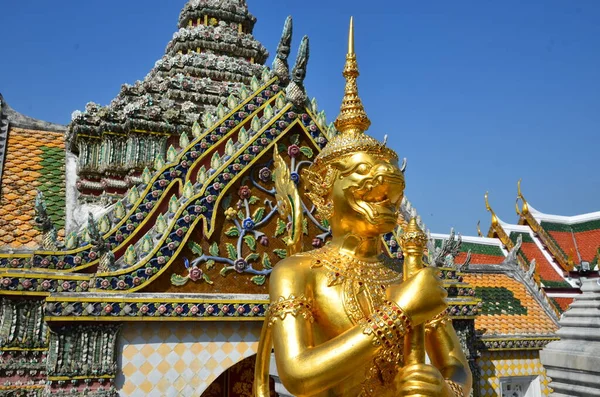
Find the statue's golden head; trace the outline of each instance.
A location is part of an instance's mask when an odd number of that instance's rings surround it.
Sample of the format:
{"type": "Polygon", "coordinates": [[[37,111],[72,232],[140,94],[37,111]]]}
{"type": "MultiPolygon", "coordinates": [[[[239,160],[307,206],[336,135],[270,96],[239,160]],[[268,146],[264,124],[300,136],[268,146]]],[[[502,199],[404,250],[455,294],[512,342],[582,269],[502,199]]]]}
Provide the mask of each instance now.
{"type": "Polygon", "coordinates": [[[354,50],[353,27],[351,22],[349,41],[349,49],[343,74],[346,79],[346,87],[340,113],[334,125],[340,133],[332,138],[316,158],[312,166],[305,171],[304,176],[309,198],[314,202],[319,218],[328,220],[333,224],[332,219],[346,229],[369,234],[381,234],[392,230],[396,224],[405,185],[404,176],[398,165],[398,156],[393,150],[365,133],[370,124],[358,92],[356,81],[359,74],[354,50]]]}

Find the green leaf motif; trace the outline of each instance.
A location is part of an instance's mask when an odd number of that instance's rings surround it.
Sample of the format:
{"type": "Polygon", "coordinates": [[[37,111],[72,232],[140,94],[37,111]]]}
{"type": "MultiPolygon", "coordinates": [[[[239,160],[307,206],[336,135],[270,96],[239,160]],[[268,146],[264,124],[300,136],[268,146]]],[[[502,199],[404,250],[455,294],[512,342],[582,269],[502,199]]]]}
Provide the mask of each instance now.
{"type": "Polygon", "coordinates": [[[223,118],[226,114],[226,112],[224,106],[220,103],[217,107],[217,117],[219,120],[223,118]]]}
{"type": "Polygon", "coordinates": [[[215,170],[219,168],[221,164],[221,160],[220,156],[218,152],[215,152],[212,157],[211,160],[211,167],[214,171],[215,170]]]}
{"type": "Polygon", "coordinates": [[[226,243],[226,247],[229,259],[234,260],[238,259],[237,256],[237,252],[234,246],[230,243],[226,243]]]}
{"type": "Polygon", "coordinates": [[[245,258],[246,262],[249,262],[258,260],[260,257],[260,255],[256,253],[251,253],[253,254],[250,254],[245,258]]]}
{"type": "Polygon", "coordinates": [[[300,142],[300,135],[298,134],[294,134],[290,136],[290,143],[294,145],[298,145],[300,142]]]}
{"type": "Polygon", "coordinates": [[[248,141],[248,134],[246,129],[244,128],[246,127],[242,127],[240,130],[240,132],[238,134],[238,142],[243,145],[247,143],[248,141]]]}
{"type": "Polygon", "coordinates": [[[240,220],[244,220],[245,218],[245,217],[244,213],[240,210],[239,210],[237,215],[240,220]]]}
{"type": "Polygon", "coordinates": [[[329,229],[330,225],[329,221],[325,219],[321,221],[321,225],[325,228],[329,229]]]}
{"type": "Polygon", "coordinates": [[[188,243],[188,247],[194,254],[198,256],[202,256],[203,252],[203,250],[201,246],[197,243],[192,241],[188,243]]]}
{"type": "Polygon", "coordinates": [[[308,221],[305,217],[303,220],[303,233],[306,235],[308,235],[308,221]]]}
{"type": "Polygon", "coordinates": [[[312,149],[306,146],[302,146],[300,149],[300,150],[306,157],[310,159],[312,158],[314,154],[312,149]]]}
{"type": "Polygon", "coordinates": [[[261,208],[256,209],[252,217],[255,224],[259,222],[263,219],[265,212],[265,208],[263,207],[259,207],[261,208]]]}
{"type": "Polygon", "coordinates": [[[169,212],[173,213],[177,212],[178,208],[179,208],[179,204],[177,196],[174,194],[170,197],[168,208],[169,206],[169,212]]]}
{"type": "Polygon", "coordinates": [[[213,268],[215,264],[215,261],[213,260],[208,260],[206,263],[206,269],[209,270],[213,268]]]}
{"type": "Polygon", "coordinates": [[[249,95],[248,90],[245,85],[242,85],[239,92],[239,95],[242,100],[245,100],[249,95]]]}
{"type": "Polygon", "coordinates": [[[177,154],[177,150],[175,149],[173,145],[170,145],[167,151],[167,161],[170,163],[174,162],[176,160],[177,154]]]}
{"type": "Polygon", "coordinates": [[[266,281],[266,276],[262,275],[258,275],[260,276],[255,276],[251,278],[251,281],[257,285],[263,286],[266,281]]]}
{"type": "Polygon", "coordinates": [[[227,210],[230,206],[232,200],[232,196],[231,194],[227,194],[222,200],[221,205],[223,210],[227,210]]]}
{"type": "Polygon", "coordinates": [[[210,278],[207,274],[203,274],[203,280],[207,283],[211,285],[214,284],[211,280],[210,278]]]}
{"type": "Polygon", "coordinates": [[[250,83],[250,86],[252,90],[253,91],[259,90],[257,89],[260,88],[260,84],[256,76],[253,76],[250,83]]]}
{"type": "Polygon", "coordinates": [[[195,138],[198,138],[202,133],[202,129],[200,125],[197,121],[194,121],[192,128],[192,133],[195,138]]]}
{"type": "Polygon", "coordinates": [[[243,239],[244,241],[250,249],[251,251],[255,251],[257,246],[257,243],[255,238],[251,235],[245,235],[243,239]]]}
{"type": "Polygon", "coordinates": [[[275,237],[277,237],[281,235],[285,232],[286,228],[286,224],[280,217],[277,221],[277,227],[275,233],[275,237]]]}
{"type": "Polygon", "coordinates": [[[256,196],[251,196],[248,200],[249,204],[252,205],[259,201],[260,199],[256,196]]]}
{"type": "Polygon", "coordinates": [[[238,102],[236,97],[232,94],[231,93],[227,100],[228,107],[231,109],[234,109],[237,105],[238,102]]]}
{"type": "Polygon", "coordinates": [[[179,139],[179,144],[180,148],[184,149],[185,148],[189,145],[190,141],[188,136],[186,132],[182,132],[179,139]]]}
{"type": "Polygon", "coordinates": [[[251,122],[251,127],[253,131],[258,132],[261,128],[261,124],[260,119],[256,116],[254,116],[251,122]]]}
{"type": "Polygon", "coordinates": [[[149,170],[148,167],[145,167],[142,174],[142,180],[144,184],[149,184],[152,179],[152,175],[149,170]]]}
{"type": "Polygon", "coordinates": [[[276,249],[272,251],[280,258],[283,259],[287,257],[287,251],[284,249],[276,249]]]}
{"type": "Polygon", "coordinates": [[[227,142],[225,148],[225,154],[232,157],[235,152],[235,147],[232,139],[230,138],[227,142]]]}
{"type": "Polygon", "coordinates": [[[229,237],[238,237],[239,235],[239,230],[234,226],[233,226],[229,228],[224,234],[229,237]]]}
{"type": "Polygon", "coordinates": [[[277,109],[281,109],[285,106],[286,102],[285,101],[284,96],[280,95],[282,96],[278,96],[275,102],[275,106],[277,109]]]}
{"type": "Polygon", "coordinates": [[[220,275],[224,277],[225,277],[228,272],[232,270],[232,267],[223,267],[220,272],[220,275]]]}
{"type": "Polygon", "coordinates": [[[172,274],[170,280],[172,285],[177,286],[182,286],[186,284],[189,280],[189,277],[186,276],[184,277],[176,274],[172,274]]]}
{"type": "Polygon", "coordinates": [[[219,256],[219,247],[217,243],[218,242],[214,242],[209,249],[209,252],[211,256],[219,256]]]}
{"type": "Polygon", "coordinates": [[[269,257],[265,252],[263,255],[262,264],[265,269],[272,269],[272,265],[269,257]]]}

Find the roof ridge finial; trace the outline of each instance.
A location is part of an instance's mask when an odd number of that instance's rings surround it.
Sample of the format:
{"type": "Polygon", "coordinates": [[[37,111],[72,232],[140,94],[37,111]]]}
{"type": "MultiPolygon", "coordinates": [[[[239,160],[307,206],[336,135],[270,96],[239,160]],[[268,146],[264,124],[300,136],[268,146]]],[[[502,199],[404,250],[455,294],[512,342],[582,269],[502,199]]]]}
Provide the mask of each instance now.
{"type": "Polygon", "coordinates": [[[334,124],[337,130],[341,133],[364,133],[370,126],[371,122],[368,117],[358,93],[357,78],[359,74],[354,45],[354,21],[351,16],[348,41],[348,51],[344,68],[343,75],[346,79],[345,92],[342,102],[340,113],[334,124]]]}

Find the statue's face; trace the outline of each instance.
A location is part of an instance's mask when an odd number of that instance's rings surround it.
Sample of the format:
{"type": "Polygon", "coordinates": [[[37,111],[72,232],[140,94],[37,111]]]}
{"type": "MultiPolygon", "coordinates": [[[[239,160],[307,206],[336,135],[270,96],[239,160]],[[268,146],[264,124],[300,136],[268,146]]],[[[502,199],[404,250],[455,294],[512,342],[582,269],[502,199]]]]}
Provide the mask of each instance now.
{"type": "Polygon", "coordinates": [[[383,159],[364,152],[358,152],[339,161],[336,166],[340,171],[332,190],[333,214],[331,222],[336,223],[345,230],[352,231],[358,234],[371,235],[377,235],[389,232],[394,229],[397,223],[398,211],[403,195],[405,184],[403,175],[398,166],[397,161],[383,159]]]}

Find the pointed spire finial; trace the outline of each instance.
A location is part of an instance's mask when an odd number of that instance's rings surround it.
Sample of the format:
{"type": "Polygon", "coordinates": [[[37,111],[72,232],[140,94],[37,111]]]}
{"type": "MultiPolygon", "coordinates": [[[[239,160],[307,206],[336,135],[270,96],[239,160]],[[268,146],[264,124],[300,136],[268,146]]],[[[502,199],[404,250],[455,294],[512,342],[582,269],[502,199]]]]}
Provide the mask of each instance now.
{"type": "Polygon", "coordinates": [[[366,113],[361,100],[358,94],[357,79],[359,72],[356,58],[354,40],[354,21],[351,16],[348,41],[348,52],[344,69],[343,74],[346,80],[345,92],[341,107],[339,116],[335,122],[335,126],[340,133],[348,132],[349,133],[364,133],[370,126],[371,122],[366,113]]]}
{"type": "Polygon", "coordinates": [[[348,55],[355,55],[354,42],[354,22],[353,15],[350,19],[349,37],[348,42],[348,55]]]}

